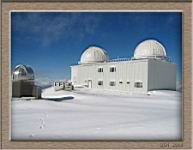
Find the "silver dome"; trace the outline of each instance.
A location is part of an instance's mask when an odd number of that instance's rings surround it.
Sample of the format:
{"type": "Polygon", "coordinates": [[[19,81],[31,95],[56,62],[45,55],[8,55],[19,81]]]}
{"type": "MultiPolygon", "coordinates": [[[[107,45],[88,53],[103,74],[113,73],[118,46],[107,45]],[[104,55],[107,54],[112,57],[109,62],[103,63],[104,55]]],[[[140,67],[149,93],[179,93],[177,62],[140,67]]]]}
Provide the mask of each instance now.
{"type": "Polygon", "coordinates": [[[24,65],[17,65],[14,70],[12,76],[13,80],[34,80],[34,73],[31,67],[24,65]]]}

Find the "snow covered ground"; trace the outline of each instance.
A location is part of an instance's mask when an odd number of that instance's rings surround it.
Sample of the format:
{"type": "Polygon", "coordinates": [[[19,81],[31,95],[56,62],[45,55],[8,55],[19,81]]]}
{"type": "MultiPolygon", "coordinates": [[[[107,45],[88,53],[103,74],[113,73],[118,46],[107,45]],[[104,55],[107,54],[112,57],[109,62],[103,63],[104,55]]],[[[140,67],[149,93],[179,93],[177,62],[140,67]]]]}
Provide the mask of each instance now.
{"type": "Polygon", "coordinates": [[[12,103],[12,123],[11,130],[12,128],[11,137],[15,140],[176,140],[181,139],[181,93],[174,91],[155,91],[149,92],[150,95],[134,95],[114,92],[109,94],[107,91],[95,91],[81,88],[72,92],[62,91],[55,92],[53,88],[45,89],[42,94],[43,99],[39,100],[24,100],[16,98],[13,98],[12,103]],[[67,99],[57,101],[45,100],[49,98],[60,98],[63,97],[67,99]]]}

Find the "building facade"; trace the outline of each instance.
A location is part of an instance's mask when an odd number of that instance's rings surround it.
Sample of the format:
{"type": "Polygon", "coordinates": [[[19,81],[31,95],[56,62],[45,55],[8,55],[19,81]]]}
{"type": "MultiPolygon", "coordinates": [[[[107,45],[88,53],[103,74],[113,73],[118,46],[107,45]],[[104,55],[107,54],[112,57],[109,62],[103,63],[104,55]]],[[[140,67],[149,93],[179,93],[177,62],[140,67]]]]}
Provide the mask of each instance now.
{"type": "Polygon", "coordinates": [[[167,57],[165,49],[162,44],[155,40],[146,40],[139,44],[136,48],[134,53],[134,57],[130,59],[125,59],[109,60],[107,53],[104,49],[94,46],[92,46],[85,50],[81,57],[80,62],[78,65],[71,66],[71,80],[74,85],[81,85],[89,88],[111,90],[124,91],[140,93],[145,93],[151,90],[159,90],[163,89],[168,90],[176,90],[176,65],[169,61],[167,57]]]}

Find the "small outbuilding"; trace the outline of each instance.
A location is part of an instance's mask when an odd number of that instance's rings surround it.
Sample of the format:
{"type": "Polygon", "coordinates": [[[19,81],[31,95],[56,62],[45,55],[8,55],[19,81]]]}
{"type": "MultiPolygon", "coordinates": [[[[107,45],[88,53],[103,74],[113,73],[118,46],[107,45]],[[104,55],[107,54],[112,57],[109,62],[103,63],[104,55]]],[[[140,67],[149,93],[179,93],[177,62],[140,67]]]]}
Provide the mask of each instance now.
{"type": "Polygon", "coordinates": [[[28,66],[24,65],[17,65],[14,70],[12,74],[12,97],[33,97],[40,98],[41,96],[41,88],[35,85],[34,78],[35,80],[34,72],[32,68],[28,66]]]}
{"type": "Polygon", "coordinates": [[[70,91],[74,89],[73,84],[72,86],[72,82],[66,81],[55,81],[54,83],[54,87],[55,91],[66,90],[66,91],[70,91]]]}

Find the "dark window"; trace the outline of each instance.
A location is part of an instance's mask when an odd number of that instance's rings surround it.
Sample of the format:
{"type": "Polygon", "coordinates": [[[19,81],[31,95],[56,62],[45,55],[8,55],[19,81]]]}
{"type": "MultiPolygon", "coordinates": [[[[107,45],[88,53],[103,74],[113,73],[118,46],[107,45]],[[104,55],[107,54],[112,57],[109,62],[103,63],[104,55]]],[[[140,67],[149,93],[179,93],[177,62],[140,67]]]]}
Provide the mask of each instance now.
{"type": "Polygon", "coordinates": [[[59,82],[55,82],[55,86],[60,86],[60,83],[59,82]]]}
{"type": "Polygon", "coordinates": [[[103,81],[98,81],[98,85],[102,86],[103,85],[103,81]]]}
{"type": "Polygon", "coordinates": [[[98,72],[103,72],[103,68],[98,68],[98,72]]]}
{"type": "Polygon", "coordinates": [[[143,87],[143,83],[141,82],[135,82],[135,87],[138,88],[142,88],[143,87]]]}
{"type": "Polygon", "coordinates": [[[115,86],[116,85],[114,81],[112,81],[108,84],[111,86],[115,86]]]}
{"type": "Polygon", "coordinates": [[[127,80],[127,84],[130,84],[129,80],[128,82],[127,80]]]}
{"type": "Polygon", "coordinates": [[[120,84],[124,83],[122,82],[124,81],[119,81],[120,84]]]}
{"type": "Polygon", "coordinates": [[[116,67],[110,67],[110,72],[116,72],[116,67]]]}

